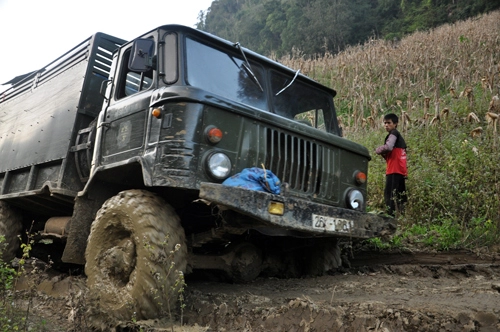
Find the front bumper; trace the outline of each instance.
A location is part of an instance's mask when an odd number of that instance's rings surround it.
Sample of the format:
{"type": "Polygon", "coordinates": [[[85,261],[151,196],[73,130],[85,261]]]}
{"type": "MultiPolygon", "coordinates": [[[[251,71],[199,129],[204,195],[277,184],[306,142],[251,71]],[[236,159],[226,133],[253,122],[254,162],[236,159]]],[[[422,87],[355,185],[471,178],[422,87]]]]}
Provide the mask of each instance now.
{"type": "MultiPolygon", "coordinates": [[[[200,198],[222,206],[238,213],[252,218],[252,222],[244,222],[246,227],[261,230],[265,233],[272,234],[280,234],[279,230],[292,232],[298,236],[309,236],[338,237],[356,239],[365,239],[393,234],[396,229],[396,223],[393,218],[315,203],[307,200],[289,196],[273,194],[236,187],[225,186],[220,184],[202,183],[200,187],[200,198]],[[275,215],[268,212],[268,206],[272,201],[284,203],[284,215],[275,215]]],[[[235,218],[234,222],[241,224],[241,218],[235,218]]],[[[233,220],[226,220],[230,225],[233,220]]]]}

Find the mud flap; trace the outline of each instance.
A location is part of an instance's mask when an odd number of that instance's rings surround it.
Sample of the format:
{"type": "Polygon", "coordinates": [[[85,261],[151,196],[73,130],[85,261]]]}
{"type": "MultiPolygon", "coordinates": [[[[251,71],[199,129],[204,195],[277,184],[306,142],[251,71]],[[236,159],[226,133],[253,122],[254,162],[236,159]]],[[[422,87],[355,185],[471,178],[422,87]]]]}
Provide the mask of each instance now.
{"type": "Polygon", "coordinates": [[[69,222],[66,227],[66,232],[68,235],[67,241],[61,260],[66,263],[80,264],[85,265],[85,256],[84,256],[87,244],[87,239],[90,233],[90,228],[92,223],[95,218],[97,212],[101,207],[105,201],[115,193],[115,190],[109,188],[102,185],[94,185],[85,195],[76,197],[74,207],[73,214],[69,222]]]}

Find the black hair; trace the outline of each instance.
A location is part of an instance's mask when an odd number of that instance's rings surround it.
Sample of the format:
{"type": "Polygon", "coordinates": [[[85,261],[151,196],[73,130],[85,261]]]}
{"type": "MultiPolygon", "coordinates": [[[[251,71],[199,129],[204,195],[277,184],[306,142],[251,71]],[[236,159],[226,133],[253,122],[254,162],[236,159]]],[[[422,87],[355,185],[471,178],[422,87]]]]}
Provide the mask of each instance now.
{"type": "Polygon", "coordinates": [[[394,123],[397,124],[399,120],[397,115],[393,113],[389,113],[384,116],[384,120],[390,120],[394,123]]]}

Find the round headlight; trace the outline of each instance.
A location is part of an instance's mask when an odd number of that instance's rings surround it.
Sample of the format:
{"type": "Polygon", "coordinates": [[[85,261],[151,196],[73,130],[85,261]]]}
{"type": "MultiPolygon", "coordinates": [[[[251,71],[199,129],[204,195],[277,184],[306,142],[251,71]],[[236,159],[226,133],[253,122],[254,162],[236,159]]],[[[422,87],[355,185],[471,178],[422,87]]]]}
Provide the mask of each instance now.
{"type": "Polygon", "coordinates": [[[207,161],[207,167],[209,174],[213,177],[217,179],[224,179],[228,177],[230,173],[231,169],[231,162],[228,156],[223,153],[215,153],[210,155],[207,161]]]}
{"type": "Polygon", "coordinates": [[[358,190],[354,189],[350,191],[349,192],[347,196],[347,203],[348,207],[353,209],[356,210],[362,210],[364,206],[364,199],[363,194],[358,190]]]}

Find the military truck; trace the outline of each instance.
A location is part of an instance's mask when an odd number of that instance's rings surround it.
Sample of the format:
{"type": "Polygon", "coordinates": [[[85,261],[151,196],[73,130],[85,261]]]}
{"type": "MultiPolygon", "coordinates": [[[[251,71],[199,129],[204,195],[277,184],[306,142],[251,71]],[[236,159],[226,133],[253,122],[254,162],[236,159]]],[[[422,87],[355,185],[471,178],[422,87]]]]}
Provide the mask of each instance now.
{"type": "Polygon", "coordinates": [[[101,33],[95,34],[40,70],[16,78],[0,98],[0,232],[5,238],[3,260],[11,260],[18,252],[20,235],[30,234],[40,246],[51,247],[51,259],[68,264],[84,265],[89,287],[95,294],[101,311],[116,319],[157,317],[172,297],[161,291],[171,289],[180,277],[171,269],[185,273],[202,270],[218,270],[233,281],[248,281],[260,276],[296,276],[304,274],[319,274],[342,265],[338,241],[370,238],[392,233],[395,228],[393,219],[366,212],[367,174],[370,155],[366,148],[342,137],[333,100],[337,92],[293,70],[241,46],[195,29],[177,25],[164,25],[129,42],[101,33]],[[255,167],[275,176],[280,182],[279,193],[225,185],[223,181],[255,167]]]}

